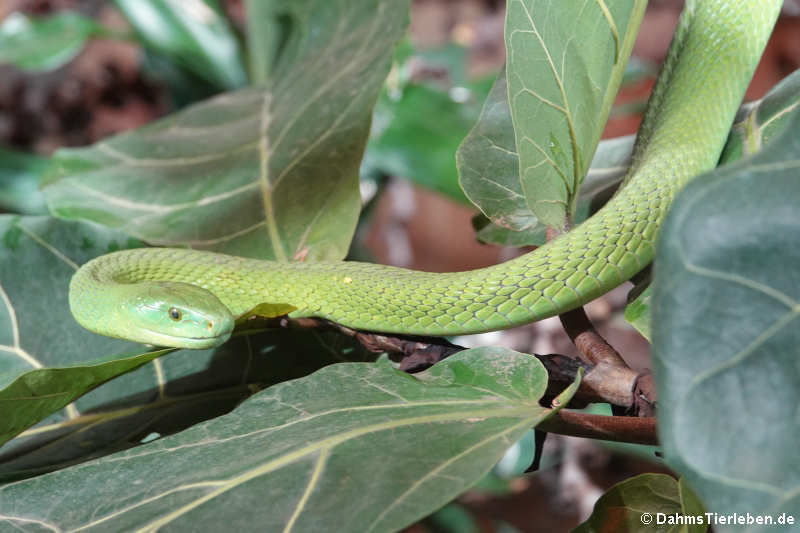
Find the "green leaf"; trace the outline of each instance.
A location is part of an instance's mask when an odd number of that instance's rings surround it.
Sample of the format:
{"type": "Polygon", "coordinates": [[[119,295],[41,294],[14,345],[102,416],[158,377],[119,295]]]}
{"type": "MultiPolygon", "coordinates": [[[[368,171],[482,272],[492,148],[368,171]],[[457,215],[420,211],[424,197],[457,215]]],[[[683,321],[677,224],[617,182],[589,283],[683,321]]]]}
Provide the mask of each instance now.
{"type": "Polygon", "coordinates": [[[216,97],[132,133],[123,134],[84,149],[61,150],[55,155],[50,186],[44,191],[52,213],[68,218],[83,218],[114,227],[155,245],[183,245],[264,259],[340,259],[345,256],[356,224],[360,205],[357,171],[369,131],[371,110],[388,67],[392,46],[406,29],[408,1],[329,1],[301,0],[287,5],[298,23],[286,49],[286,56],[265,88],[248,89],[216,97]]]}
{"type": "Polygon", "coordinates": [[[250,76],[253,84],[260,84],[266,82],[279,58],[279,54],[285,45],[287,38],[292,30],[293,19],[290,12],[281,10],[280,6],[286,3],[279,0],[245,0],[246,14],[247,44],[250,76]]]}
{"type": "MultiPolygon", "coordinates": [[[[94,256],[118,249],[138,246],[137,242],[122,234],[83,223],[58,221],[45,217],[21,217],[0,214],[0,389],[4,416],[0,418],[0,442],[66,405],[76,397],[96,386],[107,376],[105,369],[88,369],[83,380],[74,380],[71,373],[49,373],[42,369],[49,366],[71,366],[101,355],[132,350],[132,344],[95,335],[79,327],[70,314],[67,298],[68,280],[80,264],[94,256]],[[56,393],[55,387],[63,387],[63,392],[56,393]]],[[[63,415],[69,418],[76,416],[77,408],[63,415]]],[[[131,368],[137,365],[128,361],[121,364],[131,368]]]]}
{"type": "MultiPolygon", "coordinates": [[[[228,412],[253,393],[271,384],[302,377],[327,365],[344,361],[372,361],[376,357],[349,338],[330,332],[280,330],[236,338],[215,350],[175,352],[125,376],[115,376],[138,362],[162,353],[143,355],[137,358],[122,359],[118,356],[102,364],[84,364],[66,368],[49,368],[31,372],[50,380],[48,394],[81,393],[101,371],[117,378],[80,398],[73,407],[78,415],[73,418],[52,417],[49,421],[23,433],[0,449],[0,480],[16,480],[53,470],[140,444],[144,440],[175,433],[193,425],[228,412]]],[[[7,413],[15,417],[26,404],[21,401],[9,405],[7,413]]],[[[37,415],[47,414],[47,405],[42,405],[37,415]]],[[[7,392],[0,390],[0,402],[7,392]]]]}
{"type": "Polygon", "coordinates": [[[0,64],[10,63],[22,69],[33,71],[43,71],[55,69],[65,64],[75,57],[83,48],[86,42],[94,33],[99,32],[100,28],[94,20],[74,12],[65,11],[43,18],[32,18],[18,12],[8,15],[0,25],[0,64]]]}
{"type": "MultiPolygon", "coordinates": [[[[505,74],[501,72],[487,98],[479,120],[459,147],[456,157],[461,187],[471,202],[476,205],[489,220],[479,219],[474,224],[478,233],[478,239],[484,242],[510,246],[540,245],[544,243],[546,229],[529,207],[519,176],[519,160],[515,145],[513,126],[509,107],[505,74]]],[[[634,135],[603,141],[599,143],[587,175],[581,187],[573,215],[573,221],[576,225],[586,219],[610,197],[619,185],[627,169],[633,145],[634,135]]]]}
{"type": "Polygon", "coordinates": [[[631,302],[625,307],[624,317],[637,331],[649,341],[651,338],[651,317],[652,295],[652,287],[648,286],[631,302]]]}
{"type": "MultiPolygon", "coordinates": [[[[685,478],[681,477],[678,481],[678,486],[680,495],[681,507],[681,514],[691,516],[699,516],[705,514],[705,509],[702,503],[698,497],[688,484],[685,478]]],[[[704,533],[708,528],[704,526],[702,527],[686,527],[687,533],[704,533]]],[[[701,524],[694,524],[697,526],[701,526],[701,524]]]]}
{"type": "Polygon", "coordinates": [[[506,38],[508,91],[519,161],[521,183],[530,210],[547,226],[562,228],[573,213],[578,191],[587,171],[621,81],[646,4],[643,0],[629,0],[607,3],[602,0],[568,3],[537,0],[511,0],[508,5],[505,33],[506,38]]]}
{"type": "MultiPolygon", "coordinates": [[[[126,357],[121,356],[110,361],[95,364],[89,363],[67,368],[41,368],[24,373],[0,390],[0,401],[3,405],[4,416],[0,419],[0,446],[27,428],[66,406],[79,397],[109,380],[137,368],[170,351],[167,349],[126,357]]],[[[15,372],[0,374],[0,382],[6,382],[15,372]]],[[[0,349],[9,350],[7,346],[0,349]]]]}
{"type": "Polygon", "coordinates": [[[158,80],[159,84],[165,88],[169,97],[169,109],[173,111],[181,109],[188,105],[202,101],[220,93],[220,89],[206,80],[181,67],[168,57],[144,49],[141,58],[141,69],[148,79],[158,80]]]}
{"type": "Polygon", "coordinates": [[[47,158],[27,153],[15,151],[0,147],[0,208],[6,211],[24,214],[43,214],[47,212],[44,197],[39,190],[40,177],[47,165],[47,158]]]}
{"type": "Polygon", "coordinates": [[[201,531],[248,530],[256,524],[264,531],[284,530],[383,531],[400,529],[444,505],[483,476],[515,440],[554,411],[538,405],[546,387],[546,371],[535,358],[502,348],[482,348],[461,352],[414,377],[394,370],[385,359],[376,364],[351,363],[329,366],[305,378],[279,384],[251,397],[232,413],[129,451],[0,488],[0,524],[24,526],[37,521],[63,530],[94,527],[108,530],[171,527],[201,531]],[[369,505],[364,504],[365,489],[369,492],[369,505]]]}
{"type": "Polygon", "coordinates": [[[505,70],[498,77],[487,98],[478,121],[459,147],[456,156],[461,185],[467,197],[497,226],[516,232],[528,232],[538,225],[538,220],[527,204],[519,177],[519,161],[514,138],[514,132],[508,100],[508,94],[505,70]]]}
{"type": "Polygon", "coordinates": [[[610,531],[623,531],[628,533],[657,531],[667,533],[704,533],[707,529],[706,517],[697,499],[685,483],[663,474],[642,474],[614,485],[596,503],[592,514],[588,520],[575,529],[572,533],[602,533],[610,531]],[[680,524],[675,517],[690,517],[699,524],[680,524]]]}
{"type": "Polygon", "coordinates": [[[134,28],[140,41],[148,48],[166,56],[195,74],[222,88],[232,89],[244,86],[247,81],[239,43],[217,0],[185,0],[181,2],[172,2],[168,0],[114,0],[116,5],[134,28]]]}
{"type": "Polygon", "coordinates": [[[494,467],[492,471],[493,474],[503,479],[512,479],[524,475],[527,470],[534,462],[536,455],[536,451],[535,434],[534,430],[529,430],[523,434],[521,438],[509,448],[500,460],[494,467]]]}
{"type": "MultiPolygon", "coordinates": [[[[779,515],[800,509],[800,464],[797,460],[797,443],[800,439],[797,408],[800,403],[800,369],[798,365],[800,285],[796,264],[800,264],[800,212],[796,209],[800,191],[800,113],[795,112],[785,132],[754,156],[721,168],[691,182],[676,200],[660,233],[653,287],[653,362],[659,393],[659,434],[667,461],[690,482],[710,510],[721,514],[740,513],[779,515]]],[[[754,526],[747,531],[789,531],[792,527],[754,526]]],[[[718,531],[734,530],[718,525],[718,531]]]]}
{"type": "Polygon", "coordinates": [[[782,132],[788,122],[791,112],[800,106],[800,70],[797,70],[772,88],[762,100],[743,105],[739,111],[721,156],[720,164],[732,162],[744,156],[753,154],[757,152],[774,137],[782,132]]]}

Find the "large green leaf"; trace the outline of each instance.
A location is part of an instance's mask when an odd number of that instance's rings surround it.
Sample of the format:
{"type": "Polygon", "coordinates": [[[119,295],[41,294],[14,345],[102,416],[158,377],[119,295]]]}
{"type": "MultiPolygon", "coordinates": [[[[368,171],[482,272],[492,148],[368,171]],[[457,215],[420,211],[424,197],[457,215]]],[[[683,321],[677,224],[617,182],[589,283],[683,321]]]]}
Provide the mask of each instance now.
{"type": "Polygon", "coordinates": [[[103,141],[89,148],[58,151],[54,159],[52,185],[45,190],[50,209],[61,217],[84,218],[120,229],[150,243],[211,249],[244,256],[280,259],[342,259],[346,253],[357,221],[359,208],[358,169],[369,129],[371,110],[388,67],[393,45],[406,28],[408,1],[370,0],[296,0],[283,3],[297,24],[267,86],[222,95],[139,130],[103,141]]]}
{"type": "Polygon", "coordinates": [[[645,0],[627,0],[608,3],[594,0],[564,3],[550,0],[509,0],[505,32],[506,39],[508,92],[517,150],[519,154],[520,179],[529,209],[547,226],[562,228],[573,212],[579,189],[588,169],[618,89],[646,4],[645,0]]]}
{"type": "Polygon", "coordinates": [[[761,100],[744,105],[739,111],[720,159],[720,164],[736,161],[744,155],[751,155],[757,152],[783,130],[787,123],[792,111],[800,106],[800,70],[797,70],[772,88],[761,100]]]}
{"type": "MultiPolygon", "coordinates": [[[[65,407],[74,400],[111,379],[136,369],[171,350],[162,350],[131,356],[119,356],[109,361],[94,363],[90,362],[65,368],[40,368],[24,373],[0,389],[0,400],[3,406],[3,416],[0,420],[0,445],[14,437],[25,429],[44,419],[53,413],[65,407]]],[[[0,379],[4,382],[16,372],[0,375],[0,379]]]]}
{"type": "Polygon", "coordinates": [[[247,81],[239,43],[217,0],[185,0],[181,2],[172,2],[168,0],[113,0],[134,28],[140,41],[150,49],[164,55],[203,78],[222,88],[232,89],[245,85],[247,81]]]}
{"type": "Polygon", "coordinates": [[[13,13],[5,18],[0,25],[0,64],[9,63],[26,70],[39,71],[58,68],[72,59],[82,50],[86,42],[93,34],[103,32],[98,24],[92,19],[71,11],[65,11],[43,18],[32,18],[20,13],[13,13]]]}
{"type": "Polygon", "coordinates": [[[47,159],[33,154],[15,151],[0,147],[0,209],[25,214],[43,214],[47,212],[44,198],[39,189],[40,177],[47,165],[47,159]]]}
{"type": "Polygon", "coordinates": [[[268,79],[276,63],[289,35],[293,21],[290,13],[285,12],[280,8],[286,3],[279,0],[245,0],[247,33],[247,44],[250,76],[253,84],[261,84],[268,79]]]}
{"type": "Polygon", "coordinates": [[[642,474],[614,485],[596,503],[592,514],[588,520],[575,529],[572,533],[602,533],[610,531],[632,533],[649,533],[655,531],[666,533],[704,533],[708,528],[704,511],[696,497],[685,483],[663,474],[642,474]],[[680,523],[680,519],[691,522],[688,524],[680,523]]]}
{"type": "MultiPolygon", "coordinates": [[[[120,233],[83,223],[58,221],[45,217],[20,217],[3,214],[0,218],[0,387],[4,416],[0,418],[0,441],[68,404],[72,399],[102,382],[103,378],[89,376],[94,370],[89,371],[82,384],[65,375],[55,376],[41,370],[45,367],[63,367],[73,365],[105,355],[131,350],[136,345],[91,334],[79,327],[70,314],[67,298],[67,286],[70,278],[79,264],[99,254],[139,244],[120,233]],[[65,392],[56,398],[53,386],[62,386],[65,392]],[[16,395],[30,389],[31,395],[16,395]]],[[[80,412],[73,406],[63,417],[72,418],[80,412]]]]}
{"type": "MultiPolygon", "coordinates": [[[[437,509],[478,480],[526,430],[555,412],[538,404],[546,388],[546,371],[536,358],[501,348],[482,348],[461,352],[414,377],[393,369],[389,362],[332,365],[308,377],[280,384],[251,397],[232,413],[139,448],[0,488],[0,525],[26,527],[38,523],[61,529],[118,530],[173,528],[197,531],[248,530],[345,531],[394,531],[437,509]]],[[[576,383],[561,399],[563,405],[575,391],[576,383]]]]}
{"type": "MultiPolygon", "coordinates": [[[[545,242],[546,226],[540,222],[530,207],[520,179],[518,155],[516,149],[505,74],[501,72],[486,100],[478,122],[461,144],[456,154],[460,184],[470,201],[478,207],[487,219],[479,222],[478,238],[485,242],[511,246],[539,245],[545,242]]],[[[607,200],[618,186],[627,169],[634,140],[633,135],[599,142],[591,166],[580,189],[572,217],[573,224],[581,223],[607,200]]]]}
{"type": "Polygon", "coordinates": [[[86,223],[58,221],[47,217],[23,217],[0,214],[0,347],[0,386],[5,386],[25,371],[50,366],[66,366],[110,354],[128,351],[137,345],[95,335],[77,326],[70,313],[67,297],[67,287],[71,276],[80,264],[102,253],[142,245],[124,234],[86,223]]]}
{"type": "Polygon", "coordinates": [[[497,226],[516,232],[525,232],[537,226],[538,220],[527,204],[519,177],[519,159],[515,144],[514,131],[508,100],[508,89],[504,70],[499,75],[486,100],[479,119],[458,149],[456,157],[460,183],[467,197],[497,226]]]}
{"type": "Polygon", "coordinates": [[[14,397],[4,408],[8,418],[0,418],[0,430],[9,435],[52,412],[68,395],[77,396],[108,378],[118,378],[79,399],[80,414],[73,418],[51,417],[50,421],[22,434],[0,450],[0,480],[28,477],[133,446],[156,436],[171,434],[229,411],[250,395],[266,386],[306,375],[326,365],[344,361],[371,361],[375,357],[349,339],[331,332],[317,333],[305,331],[273,331],[265,333],[237,338],[214,350],[176,352],[124,377],[117,376],[160,355],[163,351],[125,358],[114,356],[103,362],[77,364],[66,368],[48,368],[31,371],[17,378],[18,385],[0,391],[0,399],[14,397]],[[23,385],[35,383],[37,395],[33,396],[23,385]]]}
{"type": "MultiPolygon", "coordinates": [[[[800,464],[797,460],[797,443],[800,439],[797,407],[800,403],[800,367],[796,351],[800,341],[800,276],[796,267],[800,262],[800,213],[796,207],[800,192],[800,113],[795,113],[786,131],[754,157],[724,167],[694,181],[678,196],[663,228],[657,250],[653,300],[653,336],[654,368],[659,390],[659,434],[667,461],[690,482],[711,512],[774,515],[796,512],[800,505],[800,464]]],[[[790,531],[798,526],[752,526],[748,531],[790,531]]],[[[735,530],[730,526],[718,525],[718,532],[735,530]]]]}

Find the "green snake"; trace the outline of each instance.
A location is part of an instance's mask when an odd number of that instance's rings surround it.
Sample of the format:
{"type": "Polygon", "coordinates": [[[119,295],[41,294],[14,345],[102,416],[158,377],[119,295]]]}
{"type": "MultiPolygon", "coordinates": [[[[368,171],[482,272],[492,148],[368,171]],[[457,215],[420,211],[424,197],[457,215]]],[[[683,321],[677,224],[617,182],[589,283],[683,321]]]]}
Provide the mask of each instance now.
{"type": "Polygon", "coordinates": [[[738,107],[779,12],[781,0],[688,0],[652,95],[633,151],[632,164],[619,192],[587,221],[527,254],[495,266],[457,273],[429,273],[360,262],[271,262],[187,249],[149,248],[121,251],[99,257],[81,266],[70,283],[71,312],[82,326],[100,334],[161,346],[207,349],[228,340],[237,320],[259,306],[263,314],[288,314],[292,317],[320,317],[355,329],[398,334],[435,335],[470,334],[512,327],[559,314],[582,305],[629,279],[652,261],[658,229],[675,195],[691,178],[715,166],[738,107]]]}

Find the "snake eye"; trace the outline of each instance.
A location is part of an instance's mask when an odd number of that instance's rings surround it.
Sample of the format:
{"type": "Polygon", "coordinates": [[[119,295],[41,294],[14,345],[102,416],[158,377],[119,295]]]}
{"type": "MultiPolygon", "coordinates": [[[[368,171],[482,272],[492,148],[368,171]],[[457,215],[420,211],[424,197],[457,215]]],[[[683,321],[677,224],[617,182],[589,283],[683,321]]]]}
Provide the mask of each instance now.
{"type": "Polygon", "coordinates": [[[174,307],[171,307],[168,312],[170,317],[173,321],[177,321],[181,320],[182,316],[182,312],[178,309],[174,307]]]}

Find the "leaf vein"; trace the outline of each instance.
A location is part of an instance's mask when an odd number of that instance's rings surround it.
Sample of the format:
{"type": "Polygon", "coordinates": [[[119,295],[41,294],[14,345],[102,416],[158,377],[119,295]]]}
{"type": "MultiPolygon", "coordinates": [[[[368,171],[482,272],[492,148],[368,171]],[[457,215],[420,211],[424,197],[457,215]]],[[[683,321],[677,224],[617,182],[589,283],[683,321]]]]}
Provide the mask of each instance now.
{"type": "Polygon", "coordinates": [[[711,269],[693,264],[681,253],[684,265],[687,271],[692,272],[702,277],[706,277],[726,281],[746,287],[780,302],[790,309],[798,307],[800,303],[787,295],[769,286],[740,275],[711,269]]]}
{"type": "Polygon", "coordinates": [[[176,487],[140,501],[132,505],[125,507],[96,520],[94,520],[74,529],[70,530],[65,533],[75,533],[79,531],[87,529],[107,521],[139,507],[158,500],[168,495],[187,490],[191,490],[199,488],[210,487],[215,487],[223,485],[225,481],[204,481],[176,487]]]}
{"type": "Polygon", "coordinates": [[[155,158],[139,158],[132,156],[113,147],[106,143],[101,142],[96,145],[97,149],[121,162],[128,166],[136,168],[153,168],[202,164],[220,160],[252,149],[258,147],[259,140],[243,144],[233,149],[199,156],[183,157],[155,158]]]}
{"type": "Polygon", "coordinates": [[[22,225],[17,224],[17,227],[30,238],[69,266],[74,270],[78,270],[79,265],[73,261],[53,246],[45,241],[38,235],[22,225]]]}
{"type": "MultiPolygon", "coordinates": [[[[37,524],[56,533],[61,533],[62,530],[55,525],[45,521],[38,519],[14,516],[4,515],[0,515],[0,519],[5,520],[11,522],[21,522],[28,523],[37,524]]],[[[14,523],[9,524],[16,529],[19,529],[14,523]]],[[[21,531],[25,531],[24,529],[21,531]]]]}
{"type": "Polygon", "coordinates": [[[758,336],[755,340],[731,357],[696,376],[689,385],[686,396],[693,390],[715,375],[731,368],[745,360],[750,356],[780,330],[789,324],[800,315],[800,309],[797,309],[783,315],[779,318],[768,328],[758,336]]]}
{"type": "Polygon", "coordinates": [[[522,87],[515,97],[521,95],[519,94],[526,93],[532,95],[546,105],[560,112],[566,116],[567,112],[565,108],[547,99],[540,95],[536,92],[526,87],[522,87]]]}
{"type": "MultiPolygon", "coordinates": [[[[567,188],[569,188],[569,183],[566,175],[556,162],[550,158],[546,151],[537,143],[531,138],[525,135],[522,140],[530,143],[540,152],[543,157],[557,173],[561,176],[562,180],[567,188]]],[[[524,169],[523,173],[528,170],[536,167],[532,166],[524,169]]]]}
{"type": "Polygon", "coordinates": [[[266,225],[266,221],[263,220],[253,225],[222,236],[210,239],[206,239],[188,240],[179,236],[175,239],[157,239],[144,235],[137,234],[135,231],[131,230],[131,235],[146,241],[151,244],[163,246],[176,245],[176,244],[194,246],[208,246],[227,242],[246,234],[266,225]]]}
{"type": "Polygon", "coordinates": [[[604,0],[596,0],[596,1],[604,16],[609,26],[610,31],[611,31],[615,46],[614,64],[618,63],[620,58],[619,57],[620,50],[619,33],[612,15],[605,3],[604,0]]]}
{"type": "MultiPolygon", "coordinates": [[[[490,399],[419,402],[411,404],[378,404],[332,409],[289,421],[283,424],[228,437],[223,439],[206,440],[196,443],[182,445],[171,448],[161,449],[139,453],[118,458],[108,458],[103,460],[110,462],[127,460],[159,453],[171,452],[203,445],[224,443],[259,435],[274,432],[321,417],[342,413],[388,409],[446,406],[489,405],[498,403],[496,397],[490,399]]],[[[276,397],[273,401],[280,401],[276,397]]]]}
{"type": "Polygon", "coordinates": [[[495,143],[490,137],[484,136],[484,138],[489,144],[491,148],[502,152],[515,157],[518,157],[518,152],[514,151],[504,148],[495,143]]]}
{"type": "MultiPolygon", "coordinates": [[[[318,450],[334,447],[342,443],[368,434],[415,424],[420,424],[457,421],[467,414],[462,412],[420,416],[396,420],[391,420],[366,426],[348,431],[313,442],[293,452],[282,455],[227,481],[225,485],[191,502],[152,522],[139,531],[143,532],[154,532],[186,513],[215,498],[239,485],[292,463],[318,450]]],[[[530,419],[531,411],[530,406],[511,408],[496,408],[470,413],[470,417],[491,416],[497,416],[506,418],[515,417],[525,418],[526,422],[530,419]]]]}
{"type": "Polygon", "coordinates": [[[800,106],[800,100],[788,106],[784,109],[772,116],[762,124],[760,129],[762,131],[773,122],[778,119],[791,112],[800,106]]]}
{"type": "Polygon", "coordinates": [[[262,196],[262,202],[265,218],[265,222],[276,260],[281,261],[287,261],[286,252],[277,227],[272,196],[273,188],[269,179],[269,158],[271,151],[268,130],[271,119],[270,107],[271,103],[271,95],[265,91],[261,109],[261,119],[259,129],[259,180],[262,196]]]}
{"type": "Polygon", "coordinates": [[[317,485],[325,464],[330,454],[330,449],[323,448],[313,470],[312,475],[301,498],[296,507],[290,519],[287,523],[284,529],[284,533],[289,533],[293,528],[296,522],[303,510],[315,486],[317,485]]]}
{"type": "Polygon", "coordinates": [[[520,428],[531,424],[531,419],[528,419],[507,429],[500,433],[490,435],[459,453],[449,458],[432,470],[417,480],[405,491],[399,496],[377,516],[367,529],[368,532],[373,531],[378,524],[396,507],[407,499],[410,495],[416,491],[425,483],[431,479],[438,476],[442,470],[478,449],[500,438],[504,438],[509,433],[516,431],[520,428]]]}

